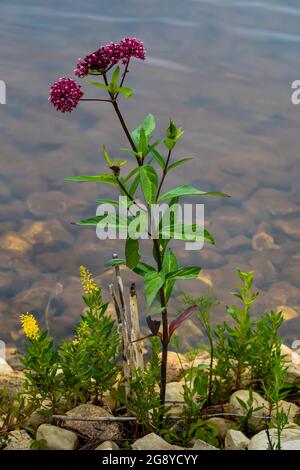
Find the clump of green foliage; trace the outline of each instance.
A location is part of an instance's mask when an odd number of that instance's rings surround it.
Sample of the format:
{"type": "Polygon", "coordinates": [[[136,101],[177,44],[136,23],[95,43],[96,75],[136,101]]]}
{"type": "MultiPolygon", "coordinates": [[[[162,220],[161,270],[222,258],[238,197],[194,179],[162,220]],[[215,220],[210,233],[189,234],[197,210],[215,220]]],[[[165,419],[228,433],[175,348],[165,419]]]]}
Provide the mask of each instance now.
{"type": "Polygon", "coordinates": [[[30,400],[36,402],[37,397],[41,405],[44,401],[49,401],[53,412],[63,400],[66,408],[92,400],[97,404],[101,404],[104,392],[111,389],[115,383],[118,371],[119,333],[115,323],[106,312],[108,304],[103,302],[100,289],[96,285],[86,269],[85,274],[90,277],[83,278],[83,284],[85,291],[83,298],[87,308],[82,316],[76,331],[75,337],[69,341],[65,341],[56,349],[53,344],[53,340],[49,336],[47,331],[41,331],[34,322],[31,315],[23,317],[23,327],[28,339],[23,360],[25,367],[25,391],[30,400]]]}

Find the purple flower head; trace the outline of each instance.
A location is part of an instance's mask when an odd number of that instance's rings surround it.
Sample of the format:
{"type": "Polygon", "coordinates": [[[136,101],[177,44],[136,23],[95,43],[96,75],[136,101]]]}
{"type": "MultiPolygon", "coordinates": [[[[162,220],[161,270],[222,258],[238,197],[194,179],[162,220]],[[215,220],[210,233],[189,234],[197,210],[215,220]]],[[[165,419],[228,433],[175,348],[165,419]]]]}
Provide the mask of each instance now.
{"type": "Polygon", "coordinates": [[[53,83],[50,89],[49,101],[51,102],[58,111],[65,112],[70,112],[77,107],[79,101],[83,95],[83,93],[81,90],[81,86],[76,83],[73,79],[62,77],[57,81],[53,83]]]}
{"type": "Polygon", "coordinates": [[[145,60],[146,54],[144,47],[143,42],[134,37],[132,38],[124,38],[120,43],[121,52],[122,58],[123,63],[125,63],[132,57],[139,58],[137,59],[145,60]]]}
{"type": "Polygon", "coordinates": [[[91,73],[103,73],[109,68],[117,63],[121,60],[125,65],[132,56],[144,60],[145,58],[145,50],[142,42],[135,38],[125,38],[119,43],[110,43],[100,47],[98,50],[88,55],[84,59],[80,59],[74,71],[75,75],[81,78],[91,73]]]}

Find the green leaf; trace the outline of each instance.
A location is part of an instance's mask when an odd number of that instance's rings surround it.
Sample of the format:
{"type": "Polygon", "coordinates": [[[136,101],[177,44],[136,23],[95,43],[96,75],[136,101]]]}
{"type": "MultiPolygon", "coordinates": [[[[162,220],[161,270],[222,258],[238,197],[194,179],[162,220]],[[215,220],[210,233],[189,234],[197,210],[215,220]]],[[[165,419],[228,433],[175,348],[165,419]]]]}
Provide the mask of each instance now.
{"type": "Polygon", "coordinates": [[[126,241],[125,248],[126,266],[131,269],[135,268],[139,262],[140,258],[139,247],[139,240],[136,240],[129,238],[126,241]]]}
{"type": "MultiPolygon", "coordinates": [[[[135,273],[144,277],[147,273],[152,272],[156,272],[154,267],[143,262],[139,262],[133,270],[135,273]]],[[[123,258],[113,258],[105,263],[105,267],[112,267],[118,265],[126,265],[126,260],[123,258]]]]}
{"type": "Polygon", "coordinates": [[[131,180],[131,177],[135,175],[139,170],[139,168],[137,167],[135,168],[129,172],[129,173],[124,179],[124,181],[125,183],[129,181],[130,178],[131,180]]]}
{"type": "Polygon", "coordinates": [[[110,87],[113,92],[117,91],[117,85],[120,73],[120,68],[118,65],[114,70],[114,71],[111,78],[110,87]]]}
{"type": "Polygon", "coordinates": [[[187,266],[189,267],[184,267],[172,272],[169,272],[166,277],[168,279],[180,280],[184,280],[195,279],[199,274],[201,270],[201,268],[197,266],[187,266]]]}
{"type": "Polygon", "coordinates": [[[115,206],[119,206],[119,201],[108,199],[98,199],[94,202],[96,202],[100,204],[111,204],[115,206]]]}
{"type": "MultiPolygon", "coordinates": [[[[178,265],[177,260],[175,255],[170,248],[164,254],[162,266],[162,273],[163,273],[165,277],[171,272],[173,272],[177,270],[178,269],[178,265]]],[[[169,280],[166,277],[165,287],[165,296],[167,301],[168,301],[172,293],[175,284],[175,280],[169,280]]]]}
{"type": "Polygon", "coordinates": [[[140,181],[140,174],[138,174],[133,181],[130,187],[128,193],[129,191],[130,196],[132,196],[133,197],[139,185],[140,181]]]}
{"type": "Polygon", "coordinates": [[[142,127],[140,131],[139,145],[138,150],[139,148],[139,154],[142,156],[144,156],[146,152],[148,145],[148,139],[144,129],[142,127]]]}
{"type": "Polygon", "coordinates": [[[132,131],[131,136],[136,146],[138,146],[139,145],[140,133],[141,128],[143,128],[147,136],[150,136],[151,134],[154,130],[156,126],[154,117],[152,114],[148,114],[148,115],[144,120],[137,128],[132,131]]]}
{"type": "Polygon", "coordinates": [[[148,165],[144,165],[139,168],[139,169],[141,185],[142,189],[145,199],[148,204],[151,204],[155,202],[156,195],[158,183],[158,176],[155,170],[152,166],[148,165]]]}
{"type": "MultiPolygon", "coordinates": [[[[160,228],[160,236],[165,239],[175,239],[187,241],[201,241],[202,237],[198,237],[196,233],[197,225],[195,224],[186,225],[180,224],[172,224],[168,226],[164,226],[160,228]]],[[[214,238],[212,236],[205,228],[203,232],[203,238],[205,243],[211,244],[215,244],[214,238]]]]}
{"type": "Polygon", "coordinates": [[[164,281],[164,277],[162,273],[152,272],[148,272],[144,277],[144,282],[145,292],[147,303],[150,306],[153,302],[159,290],[163,285],[164,281]]]}
{"type": "Polygon", "coordinates": [[[89,85],[96,86],[106,90],[109,90],[110,92],[110,86],[108,86],[99,82],[89,81],[84,82],[89,85]]]}
{"type": "Polygon", "coordinates": [[[160,202],[175,197],[179,197],[189,195],[209,195],[223,197],[230,197],[230,196],[224,193],[218,192],[208,192],[202,191],[192,186],[188,185],[182,185],[184,186],[180,186],[176,187],[164,194],[159,197],[158,202],[160,202]]]}
{"type": "Polygon", "coordinates": [[[127,87],[117,87],[116,90],[116,92],[121,93],[125,96],[126,99],[131,98],[133,94],[133,90],[131,88],[127,87]]]}
{"type": "Polygon", "coordinates": [[[188,158],[184,158],[177,161],[168,166],[167,171],[167,173],[173,169],[183,164],[184,163],[193,159],[193,157],[186,157],[188,158]]]}
{"type": "Polygon", "coordinates": [[[78,176],[65,178],[65,181],[71,181],[90,182],[100,182],[113,185],[118,186],[116,179],[113,175],[105,174],[98,174],[100,175],[92,176],[78,176]]]}
{"type": "Polygon", "coordinates": [[[157,162],[162,169],[164,169],[165,165],[165,161],[162,155],[155,149],[153,149],[152,152],[151,152],[157,162]]]}
{"type": "Polygon", "coordinates": [[[112,165],[112,161],[111,161],[105,146],[103,144],[103,151],[104,157],[109,167],[110,166],[112,165]]]}

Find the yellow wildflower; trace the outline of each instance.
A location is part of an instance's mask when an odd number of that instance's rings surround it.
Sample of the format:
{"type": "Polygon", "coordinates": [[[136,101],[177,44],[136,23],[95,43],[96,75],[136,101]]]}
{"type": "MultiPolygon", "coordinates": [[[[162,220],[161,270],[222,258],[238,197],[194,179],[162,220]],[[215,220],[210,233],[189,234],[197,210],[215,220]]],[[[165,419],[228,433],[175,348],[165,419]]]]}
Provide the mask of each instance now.
{"type": "Polygon", "coordinates": [[[38,338],[40,334],[40,330],[36,319],[32,314],[27,313],[25,314],[20,315],[21,322],[24,333],[29,339],[33,340],[38,338]]]}
{"type": "Polygon", "coordinates": [[[76,336],[72,342],[72,345],[75,346],[79,344],[79,341],[77,337],[76,336]]]}
{"type": "Polygon", "coordinates": [[[78,337],[83,337],[88,335],[90,331],[89,332],[89,327],[87,322],[84,320],[83,319],[80,323],[79,327],[76,330],[76,334],[77,332],[78,337]]]}
{"type": "Polygon", "coordinates": [[[96,284],[91,274],[85,266],[80,266],[80,275],[81,281],[84,291],[85,295],[90,295],[95,293],[99,291],[99,289],[96,284]]]}

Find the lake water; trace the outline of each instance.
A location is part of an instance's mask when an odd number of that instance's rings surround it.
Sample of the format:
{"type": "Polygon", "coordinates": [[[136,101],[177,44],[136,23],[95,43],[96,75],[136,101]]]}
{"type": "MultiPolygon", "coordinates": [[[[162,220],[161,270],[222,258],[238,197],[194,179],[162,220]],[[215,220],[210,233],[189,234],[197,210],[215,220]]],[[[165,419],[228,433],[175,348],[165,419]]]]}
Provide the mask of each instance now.
{"type": "MultiPolygon", "coordinates": [[[[131,129],[150,112],[156,116],[158,129],[164,130],[171,116],[186,130],[176,152],[176,157],[195,156],[189,166],[174,172],[167,185],[190,183],[204,190],[223,190],[232,196],[230,200],[205,199],[206,225],[216,238],[216,246],[190,253],[178,245],[182,262],[203,265],[203,280],[178,284],[177,295],[172,304],[172,312],[176,312],[180,290],[200,296],[212,286],[222,304],[214,314],[214,322],[227,318],[224,305],[232,300],[230,294],[236,284],[235,267],[256,272],[255,287],[261,290],[254,314],[283,305],[300,311],[299,263],[300,259],[299,140],[300,107],[291,104],[291,83],[300,77],[300,6],[298,1],[194,0],[174,0],[145,2],[112,0],[81,2],[76,0],[32,1],[11,0],[7,2],[0,1],[0,78],[7,84],[7,104],[0,107],[1,157],[0,190],[0,292],[0,337],[10,343],[19,342],[18,314],[28,310],[39,313],[42,319],[47,310],[52,333],[58,338],[69,334],[81,313],[78,267],[84,263],[98,276],[105,290],[113,278],[111,271],[105,270],[104,263],[114,251],[122,254],[121,243],[98,241],[94,229],[74,227],[69,223],[95,214],[97,197],[112,195],[109,187],[64,182],[64,177],[82,174],[96,174],[104,169],[100,148],[104,145],[117,156],[119,147],[126,144],[109,103],[83,103],[70,115],[59,114],[47,103],[49,85],[60,76],[71,75],[77,60],[103,43],[118,40],[125,36],[135,36],[143,40],[148,54],[147,62],[134,61],[127,82],[136,91],[133,99],[120,104],[131,129]]],[[[282,331],[287,342],[300,337],[300,317],[285,323],[282,331]]],[[[198,328],[191,323],[183,332],[183,342],[199,333],[198,328]]],[[[136,278],[125,272],[126,285],[136,278]]]]}

